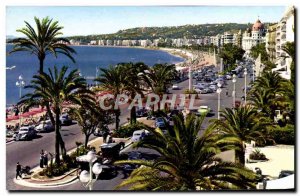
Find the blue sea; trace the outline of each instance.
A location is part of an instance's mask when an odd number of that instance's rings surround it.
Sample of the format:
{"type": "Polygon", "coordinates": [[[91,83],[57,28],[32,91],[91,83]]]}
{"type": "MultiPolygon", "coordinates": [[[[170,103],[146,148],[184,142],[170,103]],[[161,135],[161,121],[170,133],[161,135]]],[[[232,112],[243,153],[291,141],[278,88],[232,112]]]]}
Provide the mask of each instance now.
{"type": "MultiPolygon", "coordinates": [[[[109,47],[83,46],[73,46],[77,53],[74,57],[76,61],[75,65],[68,57],[60,55],[56,59],[52,54],[47,55],[44,65],[44,71],[48,73],[48,68],[53,68],[54,65],[60,67],[64,65],[68,66],[72,69],[79,69],[83,76],[90,77],[95,77],[96,73],[96,68],[100,67],[104,68],[110,65],[115,65],[122,62],[143,62],[148,65],[151,66],[157,63],[178,63],[184,61],[184,59],[179,57],[174,56],[164,51],[133,48],[109,47]]],[[[13,53],[7,56],[6,61],[6,67],[16,66],[15,68],[6,70],[6,105],[9,106],[15,104],[19,101],[19,89],[15,84],[21,74],[26,84],[29,84],[32,77],[39,69],[39,63],[37,57],[27,52],[16,52],[18,53],[13,53]]],[[[8,52],[12,50],[13,45],[6,45],[6,51],[8,52]]],[[[22,89],[22,95],[31,91],[28,89],[22,89]]],[[[88,83],[94,83],[94,80],[88,80],[88,83]]]]}

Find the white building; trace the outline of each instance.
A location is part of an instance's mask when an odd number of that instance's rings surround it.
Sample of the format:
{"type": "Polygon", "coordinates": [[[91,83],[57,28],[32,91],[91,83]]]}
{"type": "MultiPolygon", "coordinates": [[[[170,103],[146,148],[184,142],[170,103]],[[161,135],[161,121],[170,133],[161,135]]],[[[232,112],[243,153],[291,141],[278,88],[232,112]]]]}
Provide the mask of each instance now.
{"type": "Polygon", "coordinates": [[[276,28],[276,38],[275,42],[276,42],[275,48],[276,52],[277,66],[276,68],[272,69],[272,71],[278,71],[283,78],[290,79],[291,77],[291,72],[290,67],[292,60],[292,58],[288,57],[289,58],[285,58],[283,57],[288,55],[282,50],[282,49],[286,43],[287,42],[294,42],[294,36],[295,38],[294,29],[294,16],[295,8],[292,6],[286,9],[282,18],[278,24],[276,28]]]}
{"type": "Polygon", "coordinates": [[[252,47],[265,42],[265,29],[263,23],[258,19],[254,24],[252,27],[252,31],[250,31],[249,27],[244,33],[242,39],[242,47],[245,51],[247,56],[248,55],[249,55],[252,47]]]}

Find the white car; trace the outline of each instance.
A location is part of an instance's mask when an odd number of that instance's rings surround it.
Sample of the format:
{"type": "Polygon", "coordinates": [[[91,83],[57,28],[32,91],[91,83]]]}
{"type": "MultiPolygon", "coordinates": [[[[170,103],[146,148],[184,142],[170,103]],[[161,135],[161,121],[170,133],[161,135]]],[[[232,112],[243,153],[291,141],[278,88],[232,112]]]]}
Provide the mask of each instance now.
{"type": "Polygon", "coordinates": [[[14,138],[16,141],[23,140],[28,140],[34,138],[36,135],[36,131],[33,126],[24,126],[22,127],[21,127],[14,137],[14,138]]]}
{"type": "Polygon", "coordinates": [[[45,120],[47,121],[42,121],[40,124],[35,127],[36,131],[39,132],[49,132],[53,130],[54,130],[54,126],[52,124],[51,120],[45,120]]]}
{"type": "Polygon", "coordinates": [[[172,87],[172,90],[179,90],[180,89],[179,86],[174,84],[172,87]]]}
{"type": "Polygon", "coordinates": [[[144,138],[147,134],[147,131],[145,130],[136,130],[138,131],[134,131],[131,139],[132,142],[138,142],[144,139],[144,138]]]}
{"type": "Polygon", "coordinates": [[[208,87],[214,91],[218,90],[217,89],[217,85],[211,85],[208,87]]]}

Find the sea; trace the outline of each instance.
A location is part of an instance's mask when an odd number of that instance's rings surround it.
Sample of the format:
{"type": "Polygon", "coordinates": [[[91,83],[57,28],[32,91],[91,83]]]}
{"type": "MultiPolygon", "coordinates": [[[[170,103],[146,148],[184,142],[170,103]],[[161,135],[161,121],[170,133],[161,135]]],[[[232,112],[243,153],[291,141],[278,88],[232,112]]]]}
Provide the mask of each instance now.
{"type": "MultiPolygon", "coordinates": [[[[96,83],[93,80],[97,73],[100,73],[96,71],[98,67],[105,68],[109,66],[124,62],[143,62],[148,65],[151,66],[158,63],[165,63],[176,64],[184,61],[184,59],[177,56],[174,56],[164,51],[138,48],[112,47],[86,46],[71,46],[76,50],[77,54],[73,55],[77,63],[73,63],[67,56],[60,55],[56,58],[51,54],[47,54],[44,64],[44,72],[48,72],[48,68],[53,68],[55,64],[57,67],[68,66],[72,69],[79,69],[82,75],[87,78],[87,82],[90,84],[96,83]]],[[[39,62],[36,56],[26,52],[18,52],[7,55],[6,60],[6,108],[18,102],[20,98],[20,88],[15,85],[20,75],[21,75],[26,85],[29,84],[33,75],[38,73],[39,67],[39,62]]],[[[21,88],[21,96],[32,91],[29,89],[21,88]]],[[[6,52],[12,51],[13,45],[6,45],[6,52]]]]}

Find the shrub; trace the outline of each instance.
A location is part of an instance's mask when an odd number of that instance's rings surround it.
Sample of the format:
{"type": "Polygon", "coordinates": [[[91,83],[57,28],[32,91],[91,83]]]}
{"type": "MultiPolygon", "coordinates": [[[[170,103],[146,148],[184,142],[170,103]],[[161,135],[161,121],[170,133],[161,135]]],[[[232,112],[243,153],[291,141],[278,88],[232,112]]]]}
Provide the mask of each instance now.
{"type": "Polygon", "coordinates": [[[268,160],[265,155],[266,154],[261,153],[259,149],[255,149],[255,151],[250,154],[250,159],[255,160],[268,160]]]}
{"type": "Polygon", "coordinates": [[[276,143],[279,144],[294,145],[295,143],[295,129],[294,125],[288,124],[284,127],[276,126],[275,128],[271,130],[271,134],[276,143]]]}
{"type": "Polygon", "coordinates": [[[134,131],[142,129],[144,129],[146,125],[142,124],[144,123],[137,122],[134,124],[129,124],[121,127],[117,130],[115,130],[112,136],[113,137],[117,137],[122,138],[131,137],[134,131]]]}

